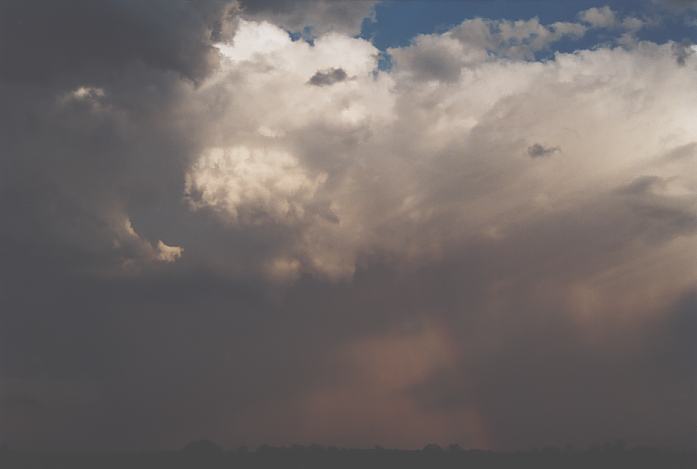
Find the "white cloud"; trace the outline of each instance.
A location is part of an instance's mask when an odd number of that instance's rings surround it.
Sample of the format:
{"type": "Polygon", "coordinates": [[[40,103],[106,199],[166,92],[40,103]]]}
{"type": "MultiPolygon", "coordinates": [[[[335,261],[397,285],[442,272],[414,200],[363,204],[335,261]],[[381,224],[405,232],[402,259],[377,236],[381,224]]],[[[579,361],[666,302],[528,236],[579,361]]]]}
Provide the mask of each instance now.
{"type": "MultiPolygon", "coordinates": [[[[543,26],[536,20],[518,22],[470,20],[445,33],[419,36],[409,47],[390,49],[394,62],[391,72],[377,71],[377,51],[369,42],[336,34],[321,36],[313,44],[291,40],[285,32],[267,23],[243,22],[233,43],[219,46],[228,60],[219,73],[195,92],[202,109],[200,121],[210,143],[188,172],[187,189],[194,208],[212,207],[238,226],[278,223],[291,228],[285,242],[261,258],[261,270],[283,278],[309,272],[336,278],[350,278],[361,255],[378,252],[404,263],[444,257],[467,240],[479,239],[505,244],[521,235],[520,226],[562,216],[601,203],[628,217],[641,217],[649,213],[622,208],[625,202],[612,194],[637,177],[648,174],[675,179],[687,192],[678,200],[667,194],[654,194],[649,205],[667,215],[666,204],[681,214],[695,197],[696,175],[673,164],[660,164],[662,155],[697,139],[693,110],[697,104],[694,69],[677,65],[669,45],[639,43],[629,50],[602,48],[558,55],[544,62],[532,60],[530,54],[564,35],[582,35],[585,29],[572,23],[543,26]],[[307,85],[317,71],[341,67],[351,79],[323,87],[307,85]],[[529,158],[529,148],[550,148],[547,158],[529,158]]],[[[593,25],[600,24],[595,15],[608,16],[605,9],[583,15],[593,25]]],[[[613,220],[601,218],[594,221],[611,233],[613,220]]],[[[643,225],[631,218],[653,234],[662,232],[658,225],[643,225]]],[[[628,238],[645,234],[623,232],[628,238]]]]}
{"type": "Polygon", "coordinates": [[[70,93],[76,99],[98,98],[104,96],[104,90],[98,87],[80,86],[70,93]]]}
{"type": "Polygon", "coordinates": [[[617,18],[615,12],[608,6],[599,7],[595,7],[585,10],[579,13],[579,18],[584,22],[595,28],[610,28],[615,26],[617,22],[617,18]]]}
{"type": "Polygon", "coordinates": [[[622,20],[622,26],[625,30],[633,32],[637,32],[645,26],[645,21],[636,17],[627,17],[622,20]]]}
{"type": "Polygon", "coordinates": [[[295,74],[302,73],[306,82],[317,70],[333,68],[342,68],[349,76],[371,72],[376,64],[378,50],[367,41],[335,33],[328,33],[316,39],[313,46],[303,40],[292,40],[287,32],[268,22],[254,22],[241,19],[231,43],[221,43],[216,45],[225,59],[234,64],[243,65],[239,62],[265,63],[271,67],[265,71],[272,72],[278,69],[295,74]]]}
{"type": "Polygon", "coordinates": [[[99,87],[85,86],[79,86],[63,94],[59,97],[59,101],[63,104],[76,103],[88,103],[94,106],[98,106],[101,99],[105,97],[105,90],[99,87]]]}
{"type": "Polygon", "coordinates": [[[305,203],[311,199],[326,177],[323,173],[313,176],[308,175],[296,159],[286,152],[270,149],[252,149],[242,146],[227,148],[210,148],[200,157],[186,177],[186,191],[193,208],[211,206],[226,212],[234,221],[245,215],[248,222],[260,216],[268,216],[278,221],[287,222],[302,219],[305,214],[305,203]],[[245,209],[249,209],[246,214],[240,213],[245,209]]]}
{"type": "Polygon", "coordinates": [[[164,262],[173,262],[180,258],[183,252],[183,248],[176,246],[170,246],[159,240],[157,244],[157,254],[156,256],[157,260],[164,262]]]}
{"type": "Polygon", "coordinates": [[[112,247],[121,253],[120,268],[126,271],[139,271],[146,263],[157,262],[172,263],[179,259],[184,251],[182,247],[178,246],[169,246],[159,239],[154,246],[136,231],[130,218],[121,216],[116,217],[122,221],[112,228],[112,232],[114,236],[112,243],[112,247]]]}
{"type": "Polygon", "coordinates": [[[587,28],[580,23],[558,22],[546,26],[541,24],[537,18],[513,21],[505,20],[490,20],[475,18],[464,22],[441,35],[430,34],[417,36],[408,47],[389,49],[390,53],[397,65],[399,71],[407,70],[418,79],[430,79],[446,81],[457,81],[462,67],[471,67],[488,60],[497,60],[501,58],[518,59],[534,59],[535,53],[547,49],[552,44],[564,38],[581,38],[586,32],[587,28]]]}
{"type": "Polygon", "coordinates": [[[219,43],[216,46],[225,57],[232,61],[239,61],[250,60],[257,54],[267,54],[281,50],[292,42],[287,32],[267,22],[255,23],[243,20],[240,20],[232,44],[219,43]]]}

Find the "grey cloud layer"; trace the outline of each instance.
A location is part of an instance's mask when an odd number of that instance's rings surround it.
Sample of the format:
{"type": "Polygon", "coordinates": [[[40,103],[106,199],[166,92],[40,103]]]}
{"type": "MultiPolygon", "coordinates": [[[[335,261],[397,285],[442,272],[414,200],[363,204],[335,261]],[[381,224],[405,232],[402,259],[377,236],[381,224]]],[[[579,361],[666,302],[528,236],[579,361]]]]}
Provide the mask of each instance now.
{"type": "Polygon", "coordinates": [[[1,2],[0,79],[0,215],[0,348],[0,438],[16,446],[173,447],[206,435],[227,445],[306,442],[357,445],[421,446],[427,441],[506,448],[550,444],[586,444],[619,437],[642,444],[693,445],[695,391],[694,342],[697,222],[696,142],[697,64],[694,53],[675,61],[676,44],[639,43],[559,55],[542,63],[532,57],[564,35],[580,36],[585,25],[470,20],[443,34],[420,36],[404,48],[392,49],[393,69],[377,71],[377,50],[369,42],[347,36],[372,9],[372,3],[229,3],[213,2],[131,2],[75,3],[1,2]],[[282,28],[253,20],[263,16],[291,30],[316,24],[314,42],[292,41],[282,28]]]}

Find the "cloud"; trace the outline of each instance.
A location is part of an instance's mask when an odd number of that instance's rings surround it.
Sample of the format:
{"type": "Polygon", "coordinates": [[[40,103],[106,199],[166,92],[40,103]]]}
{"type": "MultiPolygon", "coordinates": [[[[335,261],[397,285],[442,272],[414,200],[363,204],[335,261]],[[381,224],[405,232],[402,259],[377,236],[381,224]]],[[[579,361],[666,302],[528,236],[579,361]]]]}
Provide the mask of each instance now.
{"type": "Polygon", "coordinates": [[[315,86],[327,86],[343,81],[347,79],[347,74],[343,69],[339,68],[332,68],[332,69],[321,71],[317,71],[310,79],[308,83],[315,86]]]}
{"type": "Polygon", "coordinates": [[[622,28],[630,32],[636,32],[646,26],[646,21],[636,17],[625,17],[622,21],[622,28]]]}
{"type": "Polygon", "coordinates": [[[528,155],[532,158],[537,158],[550,156],[556,153],[561,151],[559,147],[546,147],[538,143],[536,143],[528,147],[527,151],[528,155]]]}
{"type": "Polygon", "coordinates": [[[672,43],[672,49],[676,59],[679,65],[685,65],[689,57],[693,55],[695,51],[694,47],[688,42],[684,42],[680,43],[672,43]]]}
{"type": "Polygon", "coordinates": [[[280,222],[302,219],[305,215],[304,207],[327,177],[321,173],[312,178],[305,173],[295,158],[284,152],[238,146],[230,148],[211,148],[200,157],[187,175],[186,184],[186,192],[194,209],[209,206],[225,211],[227,216],[237,221],[240,217],[247,218],[242,222],[255,223],[256,217],[269,216],[280,222]],[[240,213],[245,210],[249,213],[240,213]]]}
{"type": "Polygon", "coordinates": [[[176,246],[169,246],[164,243],[160,240],[157,244],[157,259],[164,262],[173,262],[180,258],[183,252],[183,248],[176,246]]]}
{"type": "Polygon", "coordinates": [[[615,26],[617,22],[616,13],[608,6],[601,7],[596,7],[590,8],[579,13],[579,19],[584,22],[595,28],[610,28],[615,26]]]}
{"type": "MultiPolygon", "coordinates": [[[[697,219],[694,215],[695,199],[690,189],[682,186],[673,177],[667,178],[646,175],[638,177],[618,191],[629,199],[631,208],[641,213],[641,217],[646,226],[654,225],[658,230],[654,235],[660,236],[666,228],[670,234],[682,232],[689,234],[697,232],[697,219]]],[[[645,232],[650,233],[648,229],[644,228],[645,232]]]]}
{"type": "Polygon", "coordinates": [[[104,90],[100,88],[87,86],[80,86],[75,89],[66,95],[67,98],[78,100],[97,100],[104,97],[104,90]]]}
{"type": "Polygon", "coordinates": [[[424,80],[435,79],[446,81],[457,81],[461,67],[473,66],[485,60],[501,57],[516,59],[532,59],[537,52],[546,50],[554,43],[564,38],[578,39],[584,36],[587,27],[578,23],[558,22],[546,26],[541,24],[537,18],[513,21],[505,20],[491,20],[476,18],[464,22],[440,35],[420,35],[415,38],[410,46],[405,48],[395,48],[389,50],[393,60],[398,67],[402,65],[417,77],[424,80]]]}
{"type": "Polygon", "coordinates": [[[391,50],[393,69],[380,71],[376,46],[349,33],[368,6],[344,4],[354,15],[345,21],[329,3],[299,6],[248,3],[241,19],[234,4],[189,2],[154,6],[108,1],[100,12],[90,5],[39,8],[34,28],[20,28],[14,20],[33,21],[29,6],[11,2],[12,19],[2,31],[6,67],[1,75],[0,244],[0,383],[8,396],[32,396],[51,412],[17,413],[0,430],[2,441],[46,447],[174,447],[205,433],[227,445],[308,441],[347,445],[422,445],[425,440],[507,448],[571,442],[580,446],[619,436],[638,443],[693,446],[694,385],[690,342],[695,280],[695,159],[697,90],[691,55],[680,66],[672,43],[640,42],[625,48],[604,46],[535,59],[559,39],[582,37],[586,24],[474,19],[391,50]],[[286,30],[320,22],[312,42],[291,37],[286,30]]]}
{"type": "MultiPolygon", "coordinates": [[[[682,163],[664,158],[693,141],[689,104],[694,101],[691,72],[676,65],[669,45],[645,44],[632,50],[600,48],[537,62],[504,46],[494,54],[455,34],[473,33],[472,25],[439,35],[423,35],[407,48],[391,50],[395,63],[392,72],[376,72],[375,53],[358,40],[349,44],[321,37],[312,48],[302,42],[281,41],[270,50],[239,56],[235,49],[260,50],[234,41],[226,53],[245,68],[245,80],[234,67],[210,87],[211,94],[230,79],[236,84],[236,106],[247,109],[242,126],[235,120],[226,120],[239,138],[250,138],[260,126],[275,131],[262,141],[292,149],[296,164],[310,174],[326,174],[326,181],[297,202],[307,217],[299,219],[265,264],[303,284],[303,274],[347,282],[356,298],[372,298],[367,276],[389,306],[368,309],[372,321],[370,347],[389,369],[398,365],[393,351],[402,349],[395,330],[412,327],[403,340],[425,354],[433,330],[421,321],[437,317],[440,342],[447,351],[421,367],[409,366],[392,392],[387,384],[372,389],[359,386],[369,368],[356,358],[356,370],[340,378],[331,373],[292,404],[293,414],[306,416],[296,431],[310,439],[319,420],[328,442],[361,441],[359,427],[373,421],[389,444],[411,444],[411,432],[402,433],[388,421],[425,421],[422,432],[443,439],[452,434],[486,446],[520,447],[541,439],[563,444],[594,439],[595,423],[601,414],[621,415],[624,422],[638,422],[645,417],[611,396],[627,394],[642,378],[641,371],[628,371],[632,378],[613,378],[639,352],[629,343],[616,343],[617,335],[629,328],[639,344],[646,338],[647,328],[695,278],[694,266],[683,254],[695,241],[694,226],[688,222],[695,198],[691,173],[680,170],[682,163]],[[511,424],[536,418],[509,402],[509,389],[522,387],[526,408],[537,409],[548,395],[548,428],[564,428],[563,421],[580,421],[578,428],[558,433],[511,424]],[[340,87],[306,87],[307,79],[319,70],[351,64],[365,64],[346,72],[357,78],[340,87]],[[636,293],[636,286],[658,280],[658,262],[685,280],[660,282],[658,297],[636,293]],[[580,391],[586,382],[600,383],[591,400],[604,409],[588,418],[580,391]],[[665,182],[630,195],[625,189],[649,172],[665,182]],[[345,386],[356,386],[380,413],[357,409],[345,386]],[[565,158],[550,158],[546,167],[531,164],[519,154],[549,155],[563,148],[565,158]],[[386,291],[378,272],[381,267],[401,272],[397,285],[386,291]],[[345,419],[344,411],[359,418],[357,427],[334,424],[345,419]],[[312,211],[325,205],[338,222],[332,222],[312,211]],[[526,369],[541,379],[524,387],[526,369]],[[577,382],[564,374],[565,368],[583,375],[577,382]],[[335,417],[320,421],[327,409],[336,409],[335,417]],[[656,125],[655,116],[668,112],[671,117],[656,125]],[[596,321],[613,323],[609,330],[593,326],[596,321]],[[500,320],[518,318],[510,327],[500,327],[500,320]],[[550,351],[561,354],[559,361],[547,358],[550,351]],[[520,368],[520,355],[532,352],[520,368]],[[350,52],[327,53],[331,47],[350,52]]],[[[629,432],[636,441],[651,441],[651,430],[632,431],[618,421],[608,424],[602,439],[629,432]]],[[[670,416],[659,419],[675,440],[684,441],[689,419],[670,416]]],[[[661,398],[686,385],[672,377],[669,385],[649,391],[637,398],[645,410],[655,395],[661,398]]],[[[337,347],[338,356],[366,344],[360,335],[337,347]]],[[[250,30],[270,26],[248,23],[250,30]]]]}
{"type": "Polygon", "coordinates": [[[210,71],[217,59],[211,44],[211,35],[217,20],[223,16],[230,3],[220,0],[205,0],[201,2],[190,2],[183,0],[172,2],[158,0],[147,4],[131,1],[124,2],[108,0],[98,3],[80,0],[65,5],[43,0],[20,1],[8,0],[0,5],[0,59],[4,64],[0,78],[18,81],[44,81],[78,72],[88,74],[100,68],[118,68],[138,60],[157,68],[174,71],[194,80],[200,79],[210,71]]]}
{"type": "Polygon", "coordinates": [[[10,412],[14,410],[23,410],[30,411],[39,410],[43,407],[40,401],[31,395],[17,394],[11,394],[5,395],[0,399],[0,404],[4,409],[6,413],[9,408],[10,412]]]}
{"type": "MultiPolygon", "coordinates": [[[[207,192],[217,197],[233,193],[231,217],[236,219],[241,208],[276,214],[278,220],[293,212],[295,231],[285,255],[305,257],[305,268],[322,270],[323,262],[313,262],[328,245],[335,262],[347,263],[340,271],[353,273],[355,260],[363,250],[383,249],[413,258],[429,258],[445,248],[442,232],[460,236],[484,232],[494,225],[503,230],[497,213],[515,209],[522,191],[548,210],[556,204],[577,203],[574,187],[582,187],[591,167],[597,181],[609,190],[623,182],[627,169],[646,164],[665,149],[643,114],[625,114],[633,106],[620,100],[609,85],[595,80],[594,97],[616,103],[617,109],[598,117],[582,96],[589,76],[611,74],[617,82],[612,86],[642,86],[639,96],[652,97],[650,102],[676,104],[673,91],[638,71],[644,66],[668,65],[670,46],[649,46],[633,51],[606,49],[561,55],[546,63],[498,59],[479,53],[466,65],[464,44],[454,35],[473,30],[458,25],[452,33],[419,37],[414,44],[394,52],[394,71],[374,73],[377,55],[365,41],[346,42],[333,35],[318,39],[313,47],[302,41],[283,40],[280,30],[274,46],[254,46],[254,28],[273,29],[268,23],[246,23],[239,30],[242,38],[222,47],[231,62],[229,75],[219,75],[204,91],[216,96],[232,82],[237,86],[236,109],[229,111],[225,133],[216,138],[249,138],[261,127],[273,144],[293,150],[292,165],[282,173],[290,180],[282,186],[271,178],[259,187],[268,193],[268,202],[259,202],[261,196],[235,189],[238,180],[251,185],[256,178],[230,166],[230,170],[214,169],[222,185],[207,192]],[[478,197],[468,200],[468,222],[458,228],[441,224],[440,217],[457,221],[461,207],[444,196],[460,184],[457,175],[489,175],[467,190],[478,197]],[[563,148],[569,162],[547,170],[520,167],[506,156],[523,151],[534,157],[549,156],[563,148]],[[317,71],[340,68],[357,77],[342,88],[304,86],[317,71]],[[631,156],[624,152],[623,128],[647,144],[631,156]],[[424,223],[434,228],[424,243],[404,234],[424,223]],[[500,187],[507,178],[517,181],[516,192],[487,194],[491,187],[500,187]],[[432,57],[437,50],[443,66],[424,66],[421,57],[432,57]],[[424,88],[425,73],[438,73],[439,80],[424,88]],[[537,138],[559,142],[554,146],[523,143],[537,138]],[[619,63],[640,74],[634,78],[623,73],[619,63]],[[626,126],[629,120],[646,132],[640,135],[626,126]],[[392,213],[388,223],[382,218],[381,204],[392,213]],[[244,64],[246,77],[242,81],[235,63],[244,64]],[[241,105],[247,110],[241,125],[237,108],[241,105]],[[270,87],[277,90],[272,99],[264,91],[270,87]],[[395,143],[412,141],[414,135],[421,136],[410,145],[395,143]],[[260,65],[274,63],[273,72],[260,65]],[[321,130],[323,137],[306,137],[321,130]],[[276,187],[289,187],[284,196],[276,187]],[[320,213],[330,213],[334,223],[320,213]],[[325,184],[315,179],[324,174],[325,184]],[[293,103],[306,103],[302,110],[293,103]],[[294,110],[285,114],[277,109],[294,110]]],[[[688,75],[674,72],[675,85],[687,90],[688,75]]],[[[221,202],[202,197],[201,205],[221,206],[221,202]]],[[[682,139],[691,139],[689,132],[681,131],[682,139]]]]}

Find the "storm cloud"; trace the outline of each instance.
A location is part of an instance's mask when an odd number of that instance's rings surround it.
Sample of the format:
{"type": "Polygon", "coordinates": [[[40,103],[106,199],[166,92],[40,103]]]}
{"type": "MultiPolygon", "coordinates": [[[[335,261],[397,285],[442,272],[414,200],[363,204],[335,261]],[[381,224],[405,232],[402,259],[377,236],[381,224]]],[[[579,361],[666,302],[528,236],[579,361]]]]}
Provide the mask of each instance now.
{"type": "Polygon", "coordinates": [[[582,23],[469,19],[442,33],[419,35],[406,46],[390,48],[391,68],[379,68],[380,51],[368,40],[354,35],[373,13],[374,2],[163,1],[105,2],[0,1],[0,415],[0,440],[16,447],[119,448],[177,447],[206,436],[227,446],[302,443],[419,447],[430,441],[505,449],[558,444],[588,445],[619,437],[640,445],[694,446],[697,213],[696,145],[697,59],[674,42],[607,43],[538,60],[535,55],[559,41],[581,39],[589,27],[608,27],[608,11],[585,12],[582,23]]]}

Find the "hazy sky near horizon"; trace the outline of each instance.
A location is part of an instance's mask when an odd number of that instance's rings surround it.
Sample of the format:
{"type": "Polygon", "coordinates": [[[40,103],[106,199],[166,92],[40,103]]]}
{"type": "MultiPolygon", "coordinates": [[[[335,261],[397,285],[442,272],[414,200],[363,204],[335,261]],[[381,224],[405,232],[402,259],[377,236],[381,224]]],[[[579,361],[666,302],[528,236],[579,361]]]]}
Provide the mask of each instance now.
{"type": "Polygon", "coordinates": [[[485,448],[510,449],[569,444],[581,447],[619,438],[629,443],[694,448],[697,408],[697,4],[692,0],[379,2],[348,0],[75,0],[0,0],[0,443],[22,448],[175,448],[205,437],[226,446],[309,443],[345,446],[419,447],[431,442],[485,448]]]}

